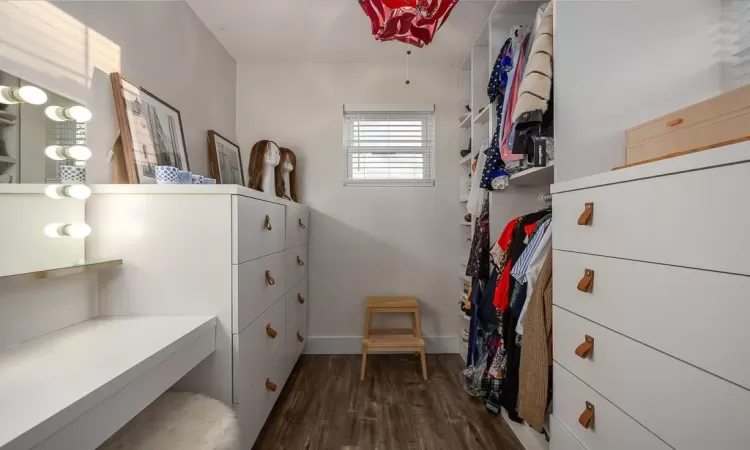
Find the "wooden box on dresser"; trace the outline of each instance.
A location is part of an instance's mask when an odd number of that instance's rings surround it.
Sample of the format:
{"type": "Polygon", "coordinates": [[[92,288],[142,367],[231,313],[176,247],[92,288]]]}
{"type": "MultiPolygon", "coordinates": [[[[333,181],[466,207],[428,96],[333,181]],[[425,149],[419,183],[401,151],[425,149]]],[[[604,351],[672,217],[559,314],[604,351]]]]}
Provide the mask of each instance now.
{"type": "Polygon", "coordinates": [[[305,345],[307,334],[307,236],[309,212],[305,206],[235,185],[102,185],[92,187],[93,194],[87,203],[87,221],[94,231],[88,241],[87,254],[96,259],[116,256],[126,261],[121,270],[100,276],[100,313],[110,315],[215,315],[217,319],[216,351],[177,384],[178,389],[204,393],[235,407],[241,426],[244,448],[251,448],[305,345]]]}
{"type": "Polygon", "coordinates": [[[750,301],[750,215],[747,184],[750,177],[750,143],[742,143],[553,185],[553,294],[554,386],[550,441],[552,450],[712,449],[737,450],[750,448],[750,364],[748,360],[750,301]],[[581,346],[588,336],[594,347],[589,351],[581,346]],[[593,213],[587,219],[586,204],[593,213]],[[593,420],[583,425],[593,412],[593,420]]]}

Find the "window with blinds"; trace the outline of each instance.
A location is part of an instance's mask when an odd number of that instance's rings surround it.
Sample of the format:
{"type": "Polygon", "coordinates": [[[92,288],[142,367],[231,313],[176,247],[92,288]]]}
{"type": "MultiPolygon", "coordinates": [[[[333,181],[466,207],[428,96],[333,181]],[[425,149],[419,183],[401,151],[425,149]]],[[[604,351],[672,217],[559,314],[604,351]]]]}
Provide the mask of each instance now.
{"type": "Polygon", "coordinates": [[[728,41],[730,48],[729,54],[731,55],[729,85],[730,88],[739,87],[750,83],[750,1],[744,0],[725,0],[722,4],[724,8],[724,14],[727,19],[729,35],[728,41]]]}
{"type": "Polygon", "coordinates": [[[352,186],[434,186],[435,129],[433,112],[411,112],[407,111],[389,112],[352,112],[344,110],[347,179],[345,184],[352,186]]]}

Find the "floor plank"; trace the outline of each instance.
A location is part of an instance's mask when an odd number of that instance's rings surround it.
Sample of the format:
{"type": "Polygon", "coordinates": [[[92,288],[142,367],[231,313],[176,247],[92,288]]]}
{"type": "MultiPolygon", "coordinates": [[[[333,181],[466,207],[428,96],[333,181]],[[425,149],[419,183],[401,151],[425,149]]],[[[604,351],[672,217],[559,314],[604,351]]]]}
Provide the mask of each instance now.
{"type": "Polygon", "coordinates": [[[372,355],[368,357],[366,381],[359,382],[360,355],[302,355],[255,444],[254,449],[325,450],[474,450],[524,450],[502,418],[488,413],[481,402],[466,395],[459,384],[459,373],[464,365],[458,355],[428,355],[428,381],[421,380],[418,357],[410,355],[372,355]]]}

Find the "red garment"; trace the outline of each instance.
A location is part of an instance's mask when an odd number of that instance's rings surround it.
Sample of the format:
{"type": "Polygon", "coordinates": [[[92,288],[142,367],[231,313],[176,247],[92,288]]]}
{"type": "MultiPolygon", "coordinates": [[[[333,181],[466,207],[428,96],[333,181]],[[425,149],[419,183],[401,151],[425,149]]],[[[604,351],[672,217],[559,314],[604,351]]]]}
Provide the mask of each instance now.
{"type": "MultiPolygon", "coordinates": [[[[511,275],[510,273],[514,263],[508,258],[498,281],[494,295],[493,304],[501,313],[504,313],[508,306],[509,302],[509,294],[511,275]]],[[[507,224],[497,242],[501,249],[506,253],[508,252],[513,232],[520,218],[515,218],[507,224]]],[[[524,230],[526,237],[530,236],[536,227],[535,223],[524,225],[524,230]]]]}

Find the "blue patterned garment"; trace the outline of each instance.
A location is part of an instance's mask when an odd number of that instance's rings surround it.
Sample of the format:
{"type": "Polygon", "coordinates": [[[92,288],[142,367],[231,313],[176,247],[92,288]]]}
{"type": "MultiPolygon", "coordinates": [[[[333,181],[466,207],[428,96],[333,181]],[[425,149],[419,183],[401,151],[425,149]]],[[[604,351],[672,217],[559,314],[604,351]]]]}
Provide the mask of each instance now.
{"type": "MultiPolygon", "coordinates": [[[[508,81],[508,73],[513,69],[513,57],[512,52],[511,39],[509,38],[504,43],[497,57],[489,82],[487,91],[490,102],[495,102],[497,119],[502,117],[504,96],[508,81]]],[[[492,142],[487,152],[487,158],[480,183],[481,188],[489,190],[493,190],[491,183],[493,176],[492,174],[505,166],[500,156],[500,141],[501,121],[497,120],[496,128],[493,137],[492,142]]]]}

